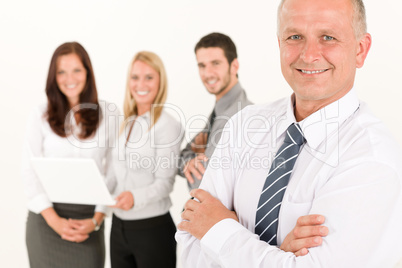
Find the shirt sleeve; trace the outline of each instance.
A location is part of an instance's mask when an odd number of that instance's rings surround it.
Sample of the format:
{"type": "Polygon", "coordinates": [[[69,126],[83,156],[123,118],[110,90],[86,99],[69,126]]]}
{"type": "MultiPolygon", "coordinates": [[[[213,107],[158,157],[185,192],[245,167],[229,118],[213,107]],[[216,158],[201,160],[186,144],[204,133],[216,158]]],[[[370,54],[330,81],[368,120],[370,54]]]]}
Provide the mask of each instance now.
{"type": "MultiPolygon", "coordinates": [[[[117,185],[117,181],[116,174],[114,169],[113,148],[109,148],[106,156],[105,163],[106,161],[105,172],[105,183],[108,190],[110,194],[113,194],[115,190],[117,185]]],[[[95,211],[105,213],[103,214],[109,215],[112,213],[113,209],[107,206],[101,205],[97,205],[95,209],[95,211]]],[[[117,144],[118,135],[117,133],[114,139],[116,139],[115,140],[117,144]]]]}
{"type": "MultiPolygon", "coordinates": [[[[111,193],[112,194],[116,188],[117,182],[114,170],[111,161],[113,161],[111,157],[111,153],[109,153],[108,158],[107,156],[106,161],[110,163],[107,168],[106,170],[105,181],[106,186],[110,194],[111,193]]],[[[104,213],[106,215],[110,215],[112,212],[112,208],[109,207],[104,205],[98,205],[95,207],[95,211],[98,212],[104,213]]]]}
{"type": "Polygon", "coordinates": [[[375,252],[378,252],[378,243],[383,239],[381,230],[391,229],[389,221],[392,220],[392,215],[397,207],[394,201],[399,193],[399,187],[395,174],[389,168],[373,163],[368,163],[333,178],[334,182],[327,185],[320,191],[313,203],[311,214],[321,214],[326,216],[326,225],[329,229],[329,235],[323,239],[323,246],[309,249],[309,254],[302,257],[296,257],[292,254],[284,252],[259,240],[257,236],[233,220],[224,220],[214,226],[201,240],[201,250],[208,254],[204,254],[223,267],[348,267],[392,267],[393,259],[389,263],[375,264],[375,252]],[[354,180],[352,176],[356,176],[358,172],[363,175],[376,174],[364,184],[355,184],[358,180],[354,180]],[[381,183],[372,179],[379,174],[378,169],[385,176],[381,183]]]}
{"type": "MultiPolygon", "coordinates": [[[[197,239],[187,232],[179,231],[176,234],[176,239],[181,246],[181,260],[184,267],[222,267],[223,264],[220,261],[218,256],[219,249],[230,234],[236,233],[239,227],[243,227],[239,224],[234,223],[234,226],[230,220],[223,220],[210,229],[201,241],[197,239]],[[216,227],[224,225],[224,233],[220,233],[221,229],[216,227]],[[218,230],[216,233],[214,229],[218,230]]],[[[231,149],[227,146],[222,147],[217,146],[204,175],[200,188],[206,190],[212,195],[220,200],[228,209],[233,210],[233,186],[233,179],[232,181],[233,172],[232,168],[222,168],[214,166],[214,159],[219,159],[223,157],[230,157],[231,149]]],[[[220,145],[222,141],[230,137],[227,134],[228,132],[224,130],[221,138],[220,145]]]]}
{"type": "MultiPolygon", "coordinates": [[[[207,123],[202,131],[198,132],[194,137],[186,146],[181,152],[178,165],[178,175],[186,179],[185,175],[184,174],[184,169],[188,161],[189,161],[197,156],[197,153],[194,152],[191,145],[193,144],[196,137],[201,133],[210,133],[210,125],[211,124],[207,123]]],[[[187,180],[188,187],[190,190],[199,188],[201,181],[198,179],[193,175],[192,176],[194,181],[195,182],[191,183],[187,180]]],[[[209,117],[209,122],[211,122],[212,113],[209,117]]],[[[201,162],[203,163],[204,167],[208,164],[206,162],[201,162]]],[[[206,145],[209,146],[210,144],[206,145]]]]}
{"type": "MultiPolygon", "coordinates": [[[[384,258],[378,258],[379,254],[388,254],[395,257],[400,247],[396,237],[389,237],[390,233],[396,235],[401,233],[396,223],[401,223],[400,211],[401,206],[400,193],[400,180],[396,171],[385,163],[360,157],[359,161],[349,160],[342,163],[324,186],[319,189],[315,189],[316,194],[309,214],[320,214],[326,217],[325,226],[329,227],[329,235],[323,238],[323,243],[320,247],[310,248],[307,256],[297,257],[292,253],[285,252],[260,240],[257,235],[237,222],[231,219],[222,220],[216,224],[199,240],[186,232],[177,231],[176,238],[182,248],[181,259],[184,267],[228,267],[232,268],[249,267],[257,268],[270,267],[302,268],[321,267],[391,267],[397,260],[390,258],[384,262],[384,258]],[[392,242],[383,249],[379,244],[384,245],[384,241],[392,242]],[[387,235],[382,231],[387,229],[387,235]]],[[[229,210],[233,210],[235,183],[237,177],[232,168],[212,168],[209,164],[200,187],[219,199],[229,210]]],[[[218,145],[213,157],[218,158],[232,155],[230,145],[221,149],[218,145]]],[[[230,130],[223,133],[223,139],[229,139],[227,132],[234,132],[230,130]]],[[[240,222],[245,215],[238,215],[240,222]]],[[[221,138],[220,145],[224,142],[221,138]]]]}
{"type": "MultiPolygon", "coordinates": [[[[196,136],[202,133],[209,133],[210,129],[211,126],[210,126],[209,122],[211,122],[211,118],[212,114],[208,117],[208,121],[203,129],[195,135],[193,139],[188,143],[187,144],[185,148],[181,151],[180,156],[178,168],[178,173],[181,177],[185,178],[184,171],[185,164],[190,160],[196,157],[197,154],[193,151],[191,145],[194,141],[196,136]]],[[[189,185],[189,187],[194,188],[198,188],[199,185],[197,183],[196,187],[191,187],[191,185],[189,185]]]]}
{"type": "MultiPolygon", "coordinates": [[[[112,112],[107,109],[105,110],[110,112],[104,114],[105,119],[107,132],[108,137],[106,143],[107,148],[105,156],[104,167],[104,173],[105,183],[110,193],[114,193],[113,192],[117,184],[115,174],[113,168],[113,158],[112,151],[113,153],[113,148],[117,146],[117,142],[119,131],[119,116],[120,112],[117,108],[112,112]]],[[[97,205],[94,211],[103,213],[107,215],[111,213],[112,209],[110,207],[102,205],[97,205]]]]}
{"type": "Polygon", "coordinates": [[[32,166],[31,161],[32,157],[42,157],[43,140],[44,138],[42,129],[43,123],[43,114],[39,107],[31,112],[28,120],[24,139],[21,163],[21,174],[24,187],[24,191],[28,200],[27,208],[31,211],[38,214],[45,209],[53,206],[47,195],[32,166]]]}
{"type": "MultiPolygon", "coordinates": [[[[194,139],[189,143],[188,143],[184,149],[181,152],[178,165],[178,175],[179,175],[187,180],[187,179],[184,174],[184,169],[188,161],[189,161],[197,156],[197,154],[192,150],[191,145],[191,144],[194,140],[194,139]]],[[[188,180],[187,183],[189,190],[199,188],[199,186],[201,182],[201,180],[197,179],[192,173],[191,175],[193,178],[194,182],[192,183],[191,184],[188,180]]],[[[206,162],[202,162],[203,165],[206,166],[206,162]]]]}
{"type": "Polygon", "coordinates": [[[154,130],[152,129],[148,132],[151,137],[150,139],[154,141],[155,151],[155,163],[156,165],[153,172],[154,182],[144,187],[136,189],[132,189],[131,192],[134,198],[134,206],[133,210],[139,210],[151,203],[160,201],[162,199],[168,197],[173,188],[176,172],[177,174],[177,160],[179,157],[181,143],[183,136],[183,130],[182,125],[171,117],[167,116],[159,119],[161,124],[155,125],[154,130]]]}
{"type": "Polygon", "coordinates": [[[192,143],[194,139],[190,141],[192,142],[187,143],[186,147],[181,151],[180,155],[178,171],[178,175],[179,175],[184,178],[185,178],[184,171],[185,164],[190,160],[196,156],[195,152],[191,150],[191,143],[192,143]]]}

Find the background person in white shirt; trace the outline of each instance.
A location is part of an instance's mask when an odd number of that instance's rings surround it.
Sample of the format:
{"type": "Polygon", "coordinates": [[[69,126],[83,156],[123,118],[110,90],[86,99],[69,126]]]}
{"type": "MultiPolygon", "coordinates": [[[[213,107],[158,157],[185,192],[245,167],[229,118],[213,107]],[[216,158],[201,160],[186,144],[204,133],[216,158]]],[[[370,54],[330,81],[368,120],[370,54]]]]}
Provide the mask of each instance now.
{"type": "Polygon", "coordinates": [[[366,31],[364,6],[362,0],[283,0],[278,11],[278,36],[282,73],[294,92],[291,98],[282,99],[271,104],[247,107],[229,121],[206,171],[200,189],[190,192],[197,200],[187,201],[176,237],[183,249],[182,258],[185,267],[393,267],[402,255],[400,222],[402,218],[402,151],[383,124],[371,114],[366,105],[358,100],[353,89],[356,69],[362,67],[371,45],[371,37],[366,31]],[[256,222],[256,211],[263,186],[273,157],[284,140],[286,129],[295,122],[299,124],[306,140],[299,153],[280,208],[277,238],[279,248],[260,240],[258,235],[254,234],[256,222]],[[325,225],[330,229],[321,246],[310,248],[309,253],[301,257],[282,250],[282,242],[286,241],[298,217],[307,214],[320,214],[326,217],[325,225]]]}
{"type": "Polygon", "coordinates": [[[115,139],[115,128],[107,123],[111,116],[118,116],[115,104],[110,111],[110,105],[103,102],[98,102],[97,92],[92,65],[87,52],[79,43],[75,42],[61,44],[55,51],[52,57],[46,84],[47,104],[35,109],[29,118],[26,135],[22,160],[22,177],[28,199],[28,207],[29,211],[26,230],[26,240],[30,264],[31,268],[62,267],[89,267],[98,268],[104,266],[105,253],[103,219],[105,210],[103,206],[52,203],[49,199],[33,169],[30,161],[32,157],[71,158],[93,158],[103,174],[107,168],[106,164],[111,151],[108,144],[115,139]]]}
{"type": "Polygon", "coordinates": [[[117,146],[113,151],[112,167],[107,177],[107,184],[109,189],[116,197],[117,203],[114,207],[111,234],[111,265],[116,268],[135,267],[141,268],[152,267],[176,267],[176,242],[174,238],[176,228],[169,211],[172,204],[169,195],[173,188],[177,168],[176,164],[184,131],[181,124],[166,112],[163,108],[167,95],[167,79],[164,66],[160,58],[155,53],[143,51],[135,55],[129,67],[124,105],[124,114],[125,120],[122,124],[117,146]]]}

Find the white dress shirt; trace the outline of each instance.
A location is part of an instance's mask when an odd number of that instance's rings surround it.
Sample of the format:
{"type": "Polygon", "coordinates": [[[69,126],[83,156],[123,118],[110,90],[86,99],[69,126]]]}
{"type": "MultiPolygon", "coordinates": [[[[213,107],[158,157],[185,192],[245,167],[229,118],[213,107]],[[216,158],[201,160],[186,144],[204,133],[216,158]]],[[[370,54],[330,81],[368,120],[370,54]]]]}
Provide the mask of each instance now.
{"type": "Polygon", "coordinates": [[[310,214],[320,214],[326,217],[325,226],[329,227],[329,235],[323,238],[322,246],[311,248],[306,256],[297,257],[292,253],[285,252],[260,240],[254,232],[256,211],[261,192],[273,158],[284,139],[287,127],[295,121],[293,106],[293,97],[280,100],[268,105],[249,106],[233,117],[227,125],[220,141],[220,148],[216,149],[205,174],[200,188],[204,189],[219,199],[228,209],[236,211],[240,223],[230,219],[223,220],[214,225],[200,241],[188,233],[180,231],[175,235],[182,248],[182,260],[184,267],[306,267],[393,267],[402,255],[402,230],[401,226],[402,218],[402,151],[383,124],[371,114],[366,105],[358,100],[353,89],[346,96],[311,115],[299,123],[307,141],[301,149],[281,205],[277,235],[277,241],[280,246],[288,233],[294,228],[298,217],[310,214]]]}
{"type": "Polygon", "coordinates": [[[150,113],[148,112],[140,116],[130,119],[135,124],[127,123],[125,130],[120,136],[118,140],[118,146],[112,151],[112,167],[108,173],[107,178],[107,184],[110,192],[117,196],[124,191],[130,191],[134,198],[134,207],[127,211],[119,209],[114,209],[113,212],[117,217],[123,220],[136,220],[159,216],[167,213],[172,204],[169,195],[172,190],[177,170],[177,164],[179,157],[180,147],[184,132],[182,125],[171,116],[163,110],[159,119],[154,126],[150,129],[150,113]],[[131,126],[133,126],[128,141],[126,146],[127,137],[129,134],[131,126]]]}
{"type": "MultiPolygon", "coordinates": [[[[119,112],[115,104],[99,101],[102,114],[102,118],[94,136],[84,140],[79,139],[80,128],[76,124],[74,117],[70,116],[71,124],[73,125],[74,133],[65,138],[59,136],[53,132],[45,116],[47,109],[47,104],[44,104],[34,109],[30,114],[28,121],[22,155],[22,179],[24,183],[24,188],[28,201],[27,205],[29,210],[38,214],[45,209],[53,206],[35,172],[31,164],[31,157],[62,158],[90,158],[94,159],[102,174],[105,174],[111,153],[111,148],[115,146],[115,139],[118,128],[118,116],[119,112]]],[[[104,206],[97,206],[95,211],[105,212],[104,206]]]]}

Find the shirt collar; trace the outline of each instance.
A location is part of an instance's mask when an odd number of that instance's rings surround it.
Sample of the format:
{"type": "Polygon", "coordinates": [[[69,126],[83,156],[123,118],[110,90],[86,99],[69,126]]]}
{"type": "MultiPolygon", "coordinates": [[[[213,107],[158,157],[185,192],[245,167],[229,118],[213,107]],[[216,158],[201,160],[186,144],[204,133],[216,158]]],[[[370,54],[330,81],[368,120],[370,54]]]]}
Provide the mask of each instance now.
{"type": "MultiPolygon", "coordinates": [[[[151,114],[150,116],[150,111],[145,112],[144,114],[140,115],[135,114],[131,116],[127,119],[126,120],[134,121],[149,122],[150,120],[151,114]]],[[[128,127],[131,124],[127,124],[128,127]]]]}
{"type": "Polygon", "coordinates": [[[239,82],[235,84],[229,92],[228,92],[220,99],[216,102],[214,109],[216,116],[220,116],[221,115],[226,111],[229,106],[233,104],[233,103],[240,94],[242,92],[242,88],[239,82]]]}
{"type": "Polygon", "coordinates": [[[140,116],[137,117],[151,118],[150,117],[150,111],[148,111],[146,112],[140,116]]]}
{"type": "MultiPolygon", "coordinates": [[[[328,136],[334,131],[337,131],[340,125],[352,115],[359,107],[359,102],[355,90],[351,89],[345,96],[317,111],[298,123],[299,124],[310,147],[316,149],[324,140],[328,136]]],[[[288,99],[286,114],[284,118],[278,126],[277,138],[284,133],[291,124],[296,122],[294,114],[294,94],[288,99]]]]}

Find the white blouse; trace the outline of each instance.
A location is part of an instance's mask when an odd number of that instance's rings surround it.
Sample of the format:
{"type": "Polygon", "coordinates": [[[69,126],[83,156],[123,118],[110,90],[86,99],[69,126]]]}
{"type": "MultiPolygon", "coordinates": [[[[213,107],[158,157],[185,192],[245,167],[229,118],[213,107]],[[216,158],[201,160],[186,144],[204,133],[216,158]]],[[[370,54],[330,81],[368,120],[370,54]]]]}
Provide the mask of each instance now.
{"type": "Polygon", "coordinates": [[[150,113],[135,117],[127,125],[124,132],[120,136],[118,140],[118,146],[113,150],[112,157],[112,167],[108,170],[107,184],[110,191],[115,197],[124,191],[129,191],[133,194],[134,200],[134,207],[127,211],[119,209],[114,209],[114,214],[122,220],[134,220],[148,218],[162,215],[167,213],[172,204],[169,195],[173,188],[179,156],[181,142],[184,135],[184,129],[182,125],[166,112],[163,110],[159,119],[154,126],[150,129],[150,113]],[[132,131],[127,142],[127,139],[132,125],[132,131]]]}
{"type": "MultiPolygon", "coordinates": [[[[118,118],[119,112],[115,104],[104,102],[104,101],[99,102],[102,114],[102,118],[94,136],[88,139],[82,140],[78,138],[79,130],[72,114],[68,115],[75,130],[72,134],[65,138],[58,136],[51,128],[45,116],[47,108],[47,104],[41,105],[33,110],[29,117],[26,132],[22,156],[22,177],[24,184],[24,188],[28,201],[28,209],[33,212],[38,214],[45,209],[53,206],[34,171],[30,161],[32,157],[71,158],[90,158],[94,159],[102,174],[106,174],[107,165],[110,161],[111,152],[111,148],[115,146],[115,139],[117,135],[118,127],[118,118]]],[[[97,206],[95,211],[105,212],[104,206],[97,206]]]]}

